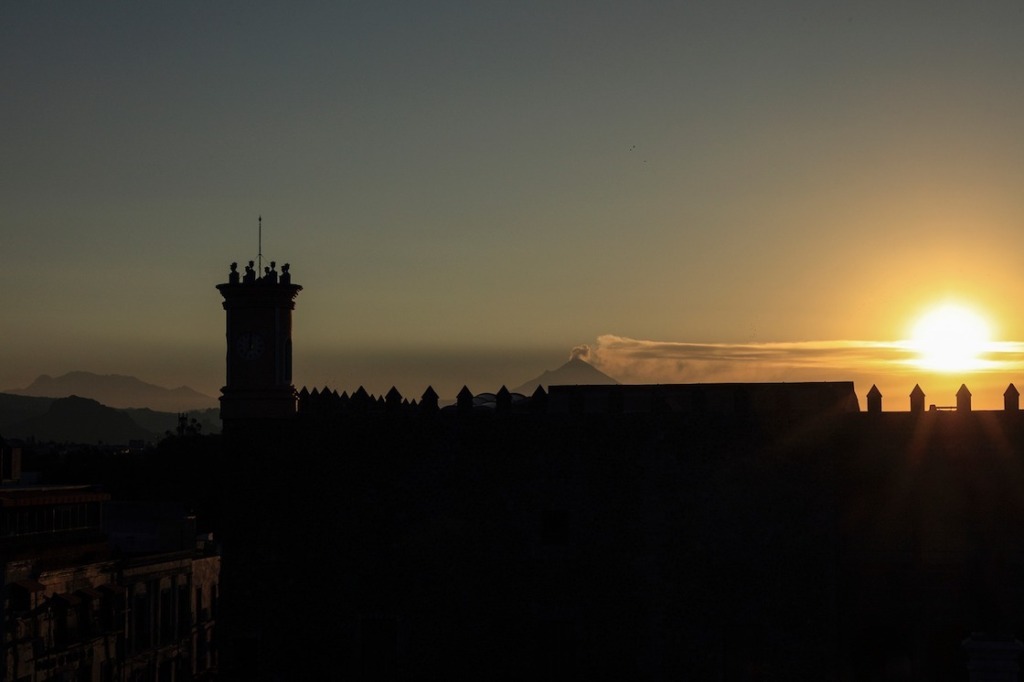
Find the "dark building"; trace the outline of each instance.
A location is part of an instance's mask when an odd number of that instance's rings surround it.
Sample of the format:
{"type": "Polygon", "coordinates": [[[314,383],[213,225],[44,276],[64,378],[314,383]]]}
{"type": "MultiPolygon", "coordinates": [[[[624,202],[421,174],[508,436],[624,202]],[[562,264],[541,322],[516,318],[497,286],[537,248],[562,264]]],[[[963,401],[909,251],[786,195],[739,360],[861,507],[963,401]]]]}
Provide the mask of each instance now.
{"type": "Polygon", "coordinates": [[[298,287],[286,281],[234,275],[220,287],[228,314],[228,376],[221,403],[233,475],[225,537],[223,622],[230,644],[227,668],[238,678],[309,679],[319,676],[358,679],[665,679],[962,680],[968,667],[960,643],[972,633],[1020,634],[1024,629],[1024,420],[1018,410],[992,411],[924,411],[922,390],[915,386],[910,413],[882,413],[880,395],[871,394],[871,410],[861,413],[852,383],[742,384],[553,387],[530,394],[461,392],[455,405],[442,408],[432,388],[410,400],[393,390],[384,396],[319,389],[297,391],[290,385],[290,317],[298,287]],[[253,332],[264,338],[261,352],[252,349],[253,332]]]}
{"type": "Polygon", "coordinates": [[[279,277],[274,262],[263,277],[255,278],[250,261],[243,282],[233,269],[228,283],[217,286],[224,298],[223,306],[226,312],[228,352],[226,358],[227,380],[221,400],[222,419],[229,424],[235,419],[280,419],[293,415],[295,410],[295,391],[292,385],[291,346],[291,312],[294,308],[294,300],[302,287],[291,284],[287,263],[279,277]]]}
{"type": "Polygon", "coordinates": [[[219,556],[207,542],[196,547],[193,533],[187,545],[152,547],[146,552],[122,552],[103,530],[104,509],[111,496],[90,486],[18,486],[0,487],[0,590],[0,621],[4,626],[4,661],[0,679],[22,682],[28,680],[87,680],[96,682],[166,680],[173,682],[213,678],[217,664],[216,641],[209,601],[219,585],[219,556]]]}

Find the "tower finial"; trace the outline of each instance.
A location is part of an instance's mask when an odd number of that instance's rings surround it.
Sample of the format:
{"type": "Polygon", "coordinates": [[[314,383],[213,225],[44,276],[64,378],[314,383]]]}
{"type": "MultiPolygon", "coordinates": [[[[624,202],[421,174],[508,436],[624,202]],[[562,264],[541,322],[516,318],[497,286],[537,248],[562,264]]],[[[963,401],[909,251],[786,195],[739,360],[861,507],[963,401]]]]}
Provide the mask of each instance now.
{"type": "Polygon", "coordinates": [[[258,264],[259,268],[256,273],[260,273],[263,271],[262,262],[262,218],[261,213],[258,217],[258,264]]]}

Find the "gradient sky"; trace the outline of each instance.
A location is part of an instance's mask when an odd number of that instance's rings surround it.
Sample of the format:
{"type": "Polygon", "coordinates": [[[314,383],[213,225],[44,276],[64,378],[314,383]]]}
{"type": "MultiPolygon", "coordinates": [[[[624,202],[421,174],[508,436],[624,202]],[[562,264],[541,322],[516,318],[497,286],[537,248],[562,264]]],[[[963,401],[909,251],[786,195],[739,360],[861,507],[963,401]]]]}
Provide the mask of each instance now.
{"type": "MultiPolygon", "coordinates": [[[[983,376],[927,377],[868,351],[808,367],[799,344],[900,340],[925,308],[946,297],[964,301],[989,318],[998,341],[1024,340],[1024,6],[1019,2],[380,2],[3,3],[0,7],[0,301],[3,313],[0,389],[25,386],[36,376],[76,370],[129,374],[166,386],[187,385],[216,396],[224,376],[224,320],[215,284],[226,280],[229,263],[257,257],[257,216],[262,214],[264,257],[292,264],[293,279],[304,286],[295,315],[295,383],[382,392],[392,384],[416,396],[431,382],[445,396],[466,382],[477,392],[515,385],[564,362],[573,347],[586,344],[592,360],[630,381],[855,379],[860,396],[875,382],[887,396],[906,396],[917,381],[941,405],[966,380],[978,405],[997,404],[1007,383],[1024,384],[1019,361],[983,376]],[[634,365],[621,340],[664,355],[663,362],[634,365]],[[692,359],[688,343],[718,349],[716,370],[692,359]],[[797,343],[781,356],[732,351],[797,343]]],[[[893,397],[886,409],[906,409],[906,399],[893,397]]]]}

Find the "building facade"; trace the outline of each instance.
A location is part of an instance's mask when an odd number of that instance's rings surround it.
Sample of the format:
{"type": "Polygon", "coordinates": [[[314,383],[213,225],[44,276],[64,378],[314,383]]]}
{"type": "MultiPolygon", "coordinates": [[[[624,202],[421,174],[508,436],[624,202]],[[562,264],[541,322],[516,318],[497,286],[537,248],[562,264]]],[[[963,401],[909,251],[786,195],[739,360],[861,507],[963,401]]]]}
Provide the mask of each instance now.
{"type": "Polygon", "coordinates": [[[173,552],[127,554],[115,547],[103,529],[103,510],[110,496],[89,486],[8,486],[0,488],[0,592],[4,595],[0,620],[4,625],[4,662],[0,679],[21,682],[49,680],[166,682],[212,679],[217,669],[218,657],[215,627],[220,558],[211,541],[173,552]]]}

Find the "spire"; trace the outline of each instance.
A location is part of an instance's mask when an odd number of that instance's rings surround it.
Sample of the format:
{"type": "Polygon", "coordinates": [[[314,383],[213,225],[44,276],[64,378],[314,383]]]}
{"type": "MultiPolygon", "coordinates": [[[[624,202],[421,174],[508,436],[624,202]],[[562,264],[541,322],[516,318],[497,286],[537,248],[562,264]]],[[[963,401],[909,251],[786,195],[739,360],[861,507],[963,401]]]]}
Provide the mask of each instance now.
{"type": "Polygon", "coordinates": [[[474,396],[468,387],[464,385],[463,387],[457,395],[457,407],[460,412],[468,412],[472,410],[474,396]]]}
{"type": "Polygon", "coordinates": [[[957,411],[971,412],[972,407],[971,401],[972,395],[966,385],[962,384],[956,395],[957,403],[957,411]]]}
{"type": "Polygon", "coordinates": [[[505,385],[502,385],[496,396],[496,409],[500,411],[505,411],[511,408],[512,402],[512,398],[511,394],[505,385]]]}
{"type": "Polygon", "coordinates": [[[424,410],[429,411],[435,411],[438,409],[439,397],[435,390],[429,384],[427,388],[421,396],[421,404],[424,410]]]}
{"type": "Polygon", "coordinates": [[[882,394],[874,383],[867,394],[867,400],[868,412],[873,413],[877,413],[882,411],[882,394]]]}
{"type": "Polygon", "coordinates": [[[1011,382],[1004,393],[1004,410],[1014,412],[1019,411],[1019,401],[1020,393],[1013,383],[1011,382]]]}
{"type": "Polygon", "coordinates": [[[924,412],[925,393],[917,383],[914,387],[910,395],[910,412],[924,412]]]}

